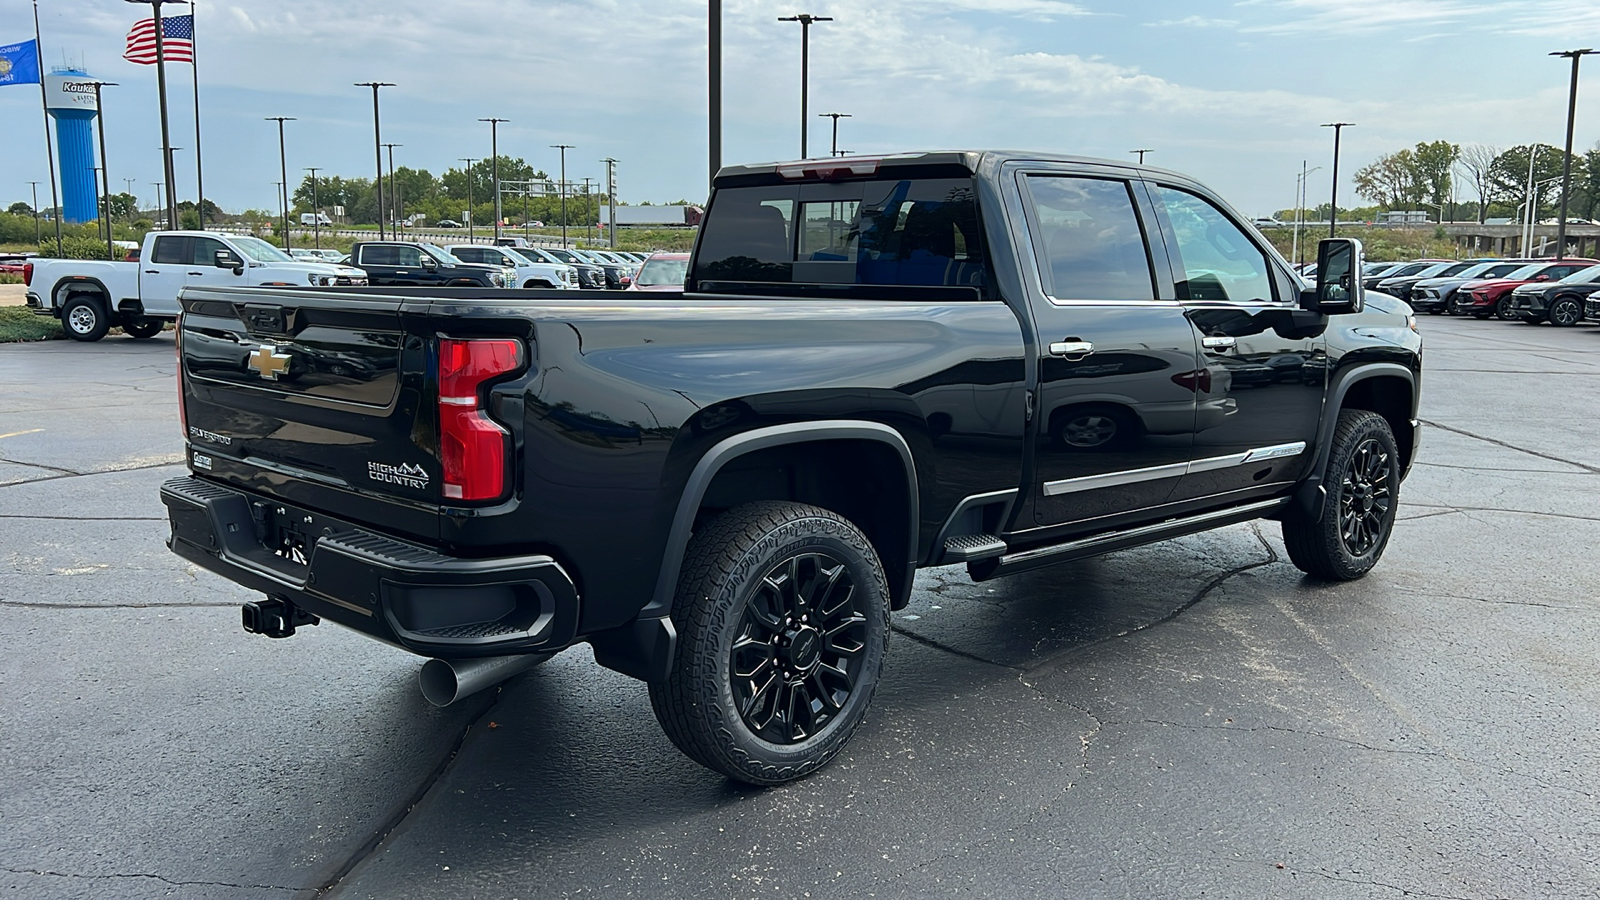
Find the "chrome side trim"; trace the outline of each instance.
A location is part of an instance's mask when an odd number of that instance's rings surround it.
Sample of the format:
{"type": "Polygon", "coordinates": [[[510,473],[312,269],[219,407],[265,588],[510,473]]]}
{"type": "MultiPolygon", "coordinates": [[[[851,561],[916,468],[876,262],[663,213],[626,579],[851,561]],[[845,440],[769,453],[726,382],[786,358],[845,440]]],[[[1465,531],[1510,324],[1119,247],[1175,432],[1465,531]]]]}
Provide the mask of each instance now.
{"type": "Polygon", "coordinates": [[[1302,441],[1249,450],[1245,452],[1181,463],[1047,482],[1043,486],[1045,497],[1138,483],[1146,481],[1225,469],[1262,461],[1281,459],[1297,456],[1305,451],[1308,443],[1302,441]]]}
{"type": "Polygon", "coordinates": [[[1188,468],[1189,463],[1178,463],[1167,465],[1095,475],[1044,483],[1044,495],[1049,496],[1057,496],[1063,494],[1111,487],[1184,475],[1188,468]]]}

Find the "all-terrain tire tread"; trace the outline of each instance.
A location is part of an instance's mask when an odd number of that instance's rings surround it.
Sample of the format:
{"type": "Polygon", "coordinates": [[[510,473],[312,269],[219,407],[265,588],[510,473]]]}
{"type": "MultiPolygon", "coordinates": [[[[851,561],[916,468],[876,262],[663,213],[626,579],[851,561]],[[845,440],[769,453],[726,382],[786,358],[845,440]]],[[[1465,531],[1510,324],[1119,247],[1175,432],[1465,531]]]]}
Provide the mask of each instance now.
{"type": "MultiPolygon", "coordinates": [[[[1344,547],[1339,533],[1335,474],[1343,471],[1346,459],[1362,436],[1375,429],[1388,436],[1391,449],[1396,449],[1392,433],[1386,420],[1375,412],[1356,409],[1343,409],[1339,414],[1324,475],[1324,483],[1329,489],[1321,519],[1314,520],[1296,511],[1285,516],[1282,522],[1282,536],[1291,561],[1296,567],[1313,576],[1333,581],[1348,581],[1363,577],[1381,555],[1393,530],[1392,525],[1372,555],[1372,562],[1364,566],[1356,565],[1344,547]]],[[[1399,504],[1398,477],[1392,489],[1392,503],[1399,504]]]]}

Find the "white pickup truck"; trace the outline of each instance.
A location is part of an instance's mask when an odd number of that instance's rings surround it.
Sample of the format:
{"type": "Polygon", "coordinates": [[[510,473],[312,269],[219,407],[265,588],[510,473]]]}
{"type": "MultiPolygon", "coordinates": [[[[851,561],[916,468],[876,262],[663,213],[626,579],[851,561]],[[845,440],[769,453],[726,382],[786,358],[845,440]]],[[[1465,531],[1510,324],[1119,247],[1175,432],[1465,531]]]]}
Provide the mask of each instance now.
{"type": "Polygon", "coordinates": [[[574,289],[578,287],[576,269],[569,265],[550,263],[524,255],[517,249],[508,247],[466,244],[456,244],[445,247],[446,251],[464,262],[486,264],[514,268],[516,272],[516,285],[525,288],[541,288],[574,289]]]}
{"type": "Polygon", "coordinates": [[[111,327],[120,325],[132,338],[147,338],[158,334],[165,322],[176,320],[180,310],[179,293],[188,286],[367,285],[367,275],[359,268],[298,260],[257,237],[200,231],[167,231],[146,234],[138,261],[124,262],[38,258],[25,267],[26,303],[38,314],[61,319],[67,337],[86,342],[102,339],[111,327]]]}

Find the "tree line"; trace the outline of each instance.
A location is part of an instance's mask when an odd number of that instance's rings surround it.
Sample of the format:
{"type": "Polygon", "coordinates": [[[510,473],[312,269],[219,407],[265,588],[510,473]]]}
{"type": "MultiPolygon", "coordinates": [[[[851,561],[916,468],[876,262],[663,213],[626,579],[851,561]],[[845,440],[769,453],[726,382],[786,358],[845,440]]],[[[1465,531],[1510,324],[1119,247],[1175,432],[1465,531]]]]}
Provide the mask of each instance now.
{"type": "MultiPolygon", "coordinates": [[[[1561,182],[1566,154],[1562,149],[1546,144],[1520,145],[1507,149],[1481,144],[1458,145],[1445,141],[1432,141],[1388,153],[1357,170],[1353,176],[1355,191],[1382,211],[1431,210],[1453,220],[1466,211],[1480,223],[1493,216],[1519,220],[1530,195],[1528,188],[1531,164],[1533,187],[1531,195],[1536,219],[1553,216],[1561,201],[1561,182]],[[1457,196],[1470,190],[1472,198],[1457,196]]],[[[1569,218],[1595,220],[1600,214],[1600,143],[1590,150],[1571,155],[1571,184],[1568,211],[1569,218]]]]}

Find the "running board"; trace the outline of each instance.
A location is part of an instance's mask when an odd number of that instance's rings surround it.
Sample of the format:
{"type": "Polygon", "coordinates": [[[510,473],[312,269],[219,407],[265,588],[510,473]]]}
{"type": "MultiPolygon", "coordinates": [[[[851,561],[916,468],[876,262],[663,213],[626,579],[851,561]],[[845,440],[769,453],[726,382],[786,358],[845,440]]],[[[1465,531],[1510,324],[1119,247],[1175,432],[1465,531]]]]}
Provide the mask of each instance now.
{"type": "Polygon", "coordinates": [[[1036,548],[969,563],[968,572],[974,581],[983,581],[1059,563],[1080,559],[1265,517],[1291,502],[1289,496],[1275,499],[1085,538],[1061,544],[1036,548]]]}

